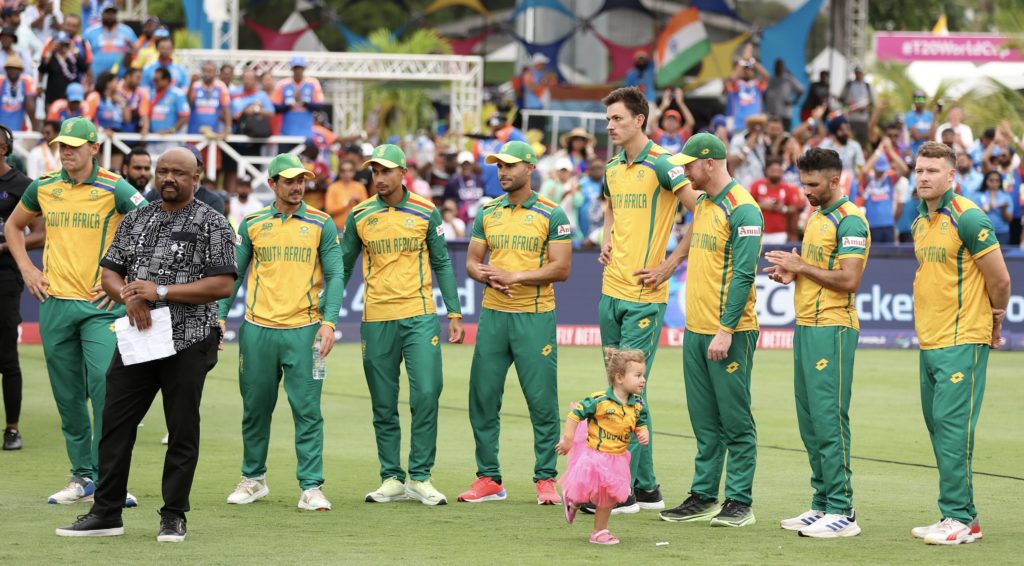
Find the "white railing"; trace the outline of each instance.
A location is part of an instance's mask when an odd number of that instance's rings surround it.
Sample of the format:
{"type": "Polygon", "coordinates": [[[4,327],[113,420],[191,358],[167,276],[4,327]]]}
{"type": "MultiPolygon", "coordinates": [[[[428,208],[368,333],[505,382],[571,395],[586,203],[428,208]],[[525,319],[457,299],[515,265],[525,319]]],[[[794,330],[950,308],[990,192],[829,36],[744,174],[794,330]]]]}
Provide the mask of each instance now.
{"type": "MultiPolygon", "coordinates": [[[[599,126],[603,129],[607,123],[607,117],[604,113],[579,111],[532,109],[520,109],[524,131],[531,116],[548,117],[548,122],[545,134],[548,136],[548,148],[549,154],[559,150],[559,135],[562,131],[562,122],[573,125],[569,126],[566,131],[578,126],[593,134],[599,126]]],[[[607,144],[608,156],[612,155],[613,146],[609,138],[607,144]]]]}
{"type": "MultiPolygon", "coordinates": [[[[225,137],[209,138],[201,134],[152,134],[145,136],[138,133],[114,133],[110,136],[100,133],[101,148],[99,159],[102,167],[110,168],[112,152],[115,148],[126,155],[131,149],[126,142],[173,143],[194,145],[198,150],[205,153],[205,173],[208,178],[216,179],[218,173],[217,160],[217,151],[219,150],[237,162],[239,176],[249,176],[252,181],[254,188],[266,183],[267,179],[266,167],[273,155],[242,155],[229,144],[257,144],[261,146],[275,144],[295,144],[290,153],[300,153],[305,147],[306,138],[299,136],[273,136],[265,138],[254,138],[242,135],[230,135],[225,137]]],[[[14,151],[27,158],[29,152],[41,139],[40,132],[14,132],[15,141],[14,151]]],[[[152,155],[154,163],[158,155],[152,155]]]]}

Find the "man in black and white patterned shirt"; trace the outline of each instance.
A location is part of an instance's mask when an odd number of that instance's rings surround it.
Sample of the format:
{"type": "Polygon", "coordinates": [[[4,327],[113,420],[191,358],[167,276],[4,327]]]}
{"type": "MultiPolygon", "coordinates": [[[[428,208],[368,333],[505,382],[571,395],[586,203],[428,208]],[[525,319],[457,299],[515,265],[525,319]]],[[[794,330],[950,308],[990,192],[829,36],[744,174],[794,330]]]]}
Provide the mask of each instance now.
{"type": "Polygon", "coordinates": [[[199,406],[206,373],[215,366],[221,333],[217,320],[217,300],[230,295],[236,271],[234,234],[225,217],[192,196],[200,172],[195,156],[185,148],[173,148],[162,155],[156,165],[155,183],[163,200],[134,211],[124,217],[102,262],[102,285],[110,297],[125,304],[130,323],[142,331],[152,326],[150,310],[169,306],[175,354],[163,359],[126,366],[117,350],[107,374],[107,398],[98,464],[103,481],[97,489],[92,510],[73,524],[56,530],[60,536],[110,536],[123,534],[121,515],[137,426],[148,410],[158,390],[162,393],[167,427],[170,436],[163,474],[161,520],[157,541],[181,542],[186,536],[185,514],[189,509],[189,495],[198,458],[199,440],[199,406]]]}

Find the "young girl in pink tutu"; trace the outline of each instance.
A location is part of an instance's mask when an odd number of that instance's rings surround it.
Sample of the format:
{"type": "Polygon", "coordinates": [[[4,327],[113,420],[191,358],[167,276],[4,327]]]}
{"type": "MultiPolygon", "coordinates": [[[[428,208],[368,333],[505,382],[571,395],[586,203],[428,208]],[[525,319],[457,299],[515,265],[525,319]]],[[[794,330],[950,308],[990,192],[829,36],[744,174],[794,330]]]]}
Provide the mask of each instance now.
{"type": "Polygon", "coordinates": [[[596,508],[591,543],[606,545],[618,544],[619,540],[607,530],[610,514],[615,505],[626,500],[631,492],[630,455],[627,448],[634,433],[640,444],[646,445],[649,440],[647,412],[640,397],[645,383],[645,357],[642,351],[605,348],[605,357],[609,386],[607,390],[596,392],[573,406],[568,416],[562,437],[555,448],[560,455],[569,454],[568,466],[561,479],[566,521],[572,525],[579,505],[590,501],[596,508]]]}

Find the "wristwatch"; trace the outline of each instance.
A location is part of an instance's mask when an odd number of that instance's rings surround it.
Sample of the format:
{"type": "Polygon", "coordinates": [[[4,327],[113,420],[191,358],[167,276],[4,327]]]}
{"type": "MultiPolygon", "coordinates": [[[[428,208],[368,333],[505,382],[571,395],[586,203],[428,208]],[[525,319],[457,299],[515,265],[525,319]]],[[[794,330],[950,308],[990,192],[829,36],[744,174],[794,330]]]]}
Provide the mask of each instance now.
{"type": "Polygon", "coordinates": [[[158,299],[162,301],[166,299],[168,292],[168,287],[164,285],[160,285],[156,287],[156,292],[158,299]]]}

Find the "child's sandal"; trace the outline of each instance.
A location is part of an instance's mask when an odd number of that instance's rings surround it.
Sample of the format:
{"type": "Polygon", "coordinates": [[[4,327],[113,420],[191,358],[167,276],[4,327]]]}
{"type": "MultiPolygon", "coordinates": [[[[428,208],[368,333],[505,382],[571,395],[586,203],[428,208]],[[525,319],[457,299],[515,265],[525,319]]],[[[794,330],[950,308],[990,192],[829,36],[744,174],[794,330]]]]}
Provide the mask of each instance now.
{"type": "Polygon", "coordinates": [[[599,531],[593,533],[590,538],[590,543],[602,545],[614,545],[619,543],[620,541],[606,529],[599,531]]]}

